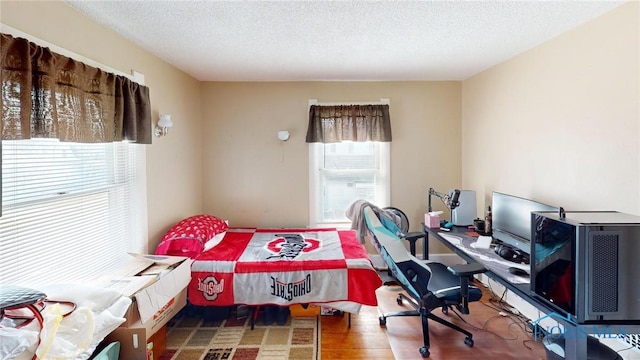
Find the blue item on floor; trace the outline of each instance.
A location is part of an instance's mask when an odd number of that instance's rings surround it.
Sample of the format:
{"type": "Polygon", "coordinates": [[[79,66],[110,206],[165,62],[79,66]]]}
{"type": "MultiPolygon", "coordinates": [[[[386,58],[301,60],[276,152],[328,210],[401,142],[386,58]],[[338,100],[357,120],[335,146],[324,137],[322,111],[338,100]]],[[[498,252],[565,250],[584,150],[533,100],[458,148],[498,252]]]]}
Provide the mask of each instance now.
{"type": "Polygon", "coordinates": [[[279,306],[277,310],[277,318],[276,323],[281,326],[286,324],[288,318],[290,313],[290,310],[288,306],[279,306]]]}
{"type": "Polygon", "coordinates": [[[92,359],[95,360],[117,360],[119,359],[120,347],[120,342],[116,341],[109,344],[92,359]]]}

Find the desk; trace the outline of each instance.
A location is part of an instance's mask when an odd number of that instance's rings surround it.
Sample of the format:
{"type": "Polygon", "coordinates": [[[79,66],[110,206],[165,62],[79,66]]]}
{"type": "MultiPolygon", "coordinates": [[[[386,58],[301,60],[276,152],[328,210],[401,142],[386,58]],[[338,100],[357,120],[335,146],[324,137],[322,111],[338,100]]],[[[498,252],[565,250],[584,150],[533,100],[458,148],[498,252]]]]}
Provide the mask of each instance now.
{"type": "MultiPolygon", "coordinates": [[[[471,231],[465,227],[453,227],[450,232],[444,232],[438,228],[429,228],[425,226],[424,231],[426,234],[425,244],[428,243],[428,238],[432,237],[438,240],[449,249],[468,263],[483,263],[488,270],[485,274],[519,296],[525,299],[531,298],[529,282],[527,278],[522,278],[508,273],[506,269],[510,266],[518,266],[501,258],[490,249],[483,251],[477,251],[484,257],[476,256],[456,245],[449,239],[453,237],[459,238],[464,242],[472,241],[471,237],[465,233],[471,231]]],[[[540,302],[536,302],[535,306],[545,306],[540,302]]],[[[553,311],[545,307],[543,311],[548,312],[553,311]]],[[[519,266],[525,268],[529,273],[528,265],[524,266],[519,266]]]]}
{"type": "MultiPolygon", "coordinates": [[[[545,314],[549,314],[555,311],[530,293],[530,283],[525,279],[515,282],[510,280],[514,276],[505,271],[504,260],[490,250],[474,252],[464,250],[465,246],[457,246],[457,238],[467,243],[474,240],[467,234],[470,230],[465,227],[453,227],[450,232],[444,232],[437,228],[430,228],[423,225],[423,229],[426,235],[424,252],[428,255],[428,241],[430,236],[436,239],[468,263],[482,263],[489,270],[484,274],[501,284],[518,296],[545,314]],[[503,262],[502,266],[495,265],[503,262]]],[[[565,353],[565,359],[587,359],[587,339],[585,334],[603,334],[632,333],[640,333],[640,327],[637,323],[631,324],[577,324],[562,318],[554,318],[557,322],[563,324],[566,334],[572,334],[576,336],[566,336],[565,353]]]]}

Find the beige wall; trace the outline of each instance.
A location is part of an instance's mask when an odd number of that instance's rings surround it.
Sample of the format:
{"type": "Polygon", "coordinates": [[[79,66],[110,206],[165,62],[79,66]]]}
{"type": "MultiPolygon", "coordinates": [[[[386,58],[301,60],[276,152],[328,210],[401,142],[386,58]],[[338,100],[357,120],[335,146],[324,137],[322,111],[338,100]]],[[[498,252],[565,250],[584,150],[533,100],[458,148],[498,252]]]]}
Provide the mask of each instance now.
{"type": "Polygon", "coordinates": [[[202,207],[201,197],[202,181],[201,115],[200,89],[199,82],[112,32],[92,21],[61,1],[0,1],[0,22],[18,30],[36,37],[125,73],[135,70],[144,74],[150,93],[154,124],[160,113],[169,113],[173,115],[174,126],[166,138],[153,138],[153,145],[146,145],[149,248],[153,250],[164,233],[172,224],[189,215],[200,212],[202,207]]]}
{"type": "Polygon", "coordinates": [[[308,118],[308,99],[317,99],[321,102],[354,102],[377,101],[381,98],[389,98],[393,137],[391,145],[391,204],[404,210],[409,216],[413,229],[419,229],[427,204],[427,191],[430,186],[443,191],[460,185],[461,133],[460,120],[461,84],[457,82],[311,82],[261,83],[224,83],[210,82],[203,85],[203,187],[204,211],[229,219],[234,226],[307,226],[309,221],[308,168],[308,145],[305,140],[308,118]],[[291,139],[285,143],[277,139],[276,132],[282,129],[290,130],[291,139]]]}
{"type": "Polygon", "coordinates": [[[492,191],[500,191],[522,196],[564,207],[568,210],[616,210],[640,215],[640,43],[639,2],[633,1],[463,82],[462,87],[462,181],[463,187],[478,190],[479,212],[490,200],[492,191]]]}
{"type": "MultiPolygon", "coordinates": [[[[134,69],[144,74],[150,90],[155,122],[159,113],[171,113],[175,125],[166,138],[154,138],[154,144],[147,147],[147,181],[150,248],[154,248],[161,235],[175,222],[194,213],[207,212],[229,219],[235,226],[306,226],[308,222],[308,148],[304,141],[307,124],[307,102],[311,97],[326,102],[373,101],[390,97],[393,134],[392,151],[392,205],[406,210],[416,230],[426,209],[428,187],[444,192],[454,186],[478,191],[478,210],[481,214],[492,190],[503,191],[575,209],[611,209],[640,214],[640,98],[638,2],[632,2],[461,83],[457,82],[389,82],[201,83],[78,13],[61,1],[1,1],[0,22],[124,72],[134,69]],[[284,128],[293,134],[290,141],[282,144],[274,134],[284,128]]],[[[432,252],[444,252],[442,247],[433,247],[432,252]]]]}

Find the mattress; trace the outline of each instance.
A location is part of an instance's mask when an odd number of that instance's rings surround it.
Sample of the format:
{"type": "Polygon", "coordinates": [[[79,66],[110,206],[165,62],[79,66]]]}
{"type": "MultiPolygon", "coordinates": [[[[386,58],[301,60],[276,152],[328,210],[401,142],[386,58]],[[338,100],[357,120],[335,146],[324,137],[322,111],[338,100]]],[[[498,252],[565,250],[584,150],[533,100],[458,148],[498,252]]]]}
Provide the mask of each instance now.
{"type": "Polygon", "coordinates": [[[353,230],[339,230],[332,228],[304,229],[292,229],[230,228],[218,245],[196,257],[192,265],[192,278],[188,288],[189,303],[200,306],[257,305],[279,305],[308,304],[323,305],[357,314],[361,305],[377,306],[375,290],[383,284],[363,245],[359,243],[353,230]]]}

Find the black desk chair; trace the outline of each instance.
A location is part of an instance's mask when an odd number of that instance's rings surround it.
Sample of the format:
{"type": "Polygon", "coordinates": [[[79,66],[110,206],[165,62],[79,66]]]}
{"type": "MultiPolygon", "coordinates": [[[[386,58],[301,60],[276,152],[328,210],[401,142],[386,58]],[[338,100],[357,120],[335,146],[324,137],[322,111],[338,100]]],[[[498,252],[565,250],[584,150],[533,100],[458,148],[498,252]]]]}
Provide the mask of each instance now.
{"type": "Polygon", "coordinates": [[[428,320],[432,320],[466,335],[464,341],[467,346],[473,346],[472,333],[448,321],[433,314],[433,310],[440,308],[444,314],[448,314],[448,310],[455,307],[460,313],[469,314],[468,303],[481,299],[482,293],[479,288],[469,285],[469,280],[473,275],[487,271],[481,264],[466,264],[447,267],[439,262],[425,262],[410,254],[406,249],[400,238],[396,235],[396,229],[390,229],[387,222],[386,228],[371,207],[365,206],[363,212],[369,237],[389,268],[393,276],[401,285],[407,294],[400,294],[397,299],[398,304],[402,305],[405,299],[415,308],[411,310],[383,314],[379,319],[381,326],[386,326],[386,318],[396,316],[421,316],[424,346],[418,349],[423,358],[429,356],[430,343],[428,325],[428,320]]]}
{"type": "MultiPolygon", "coordinates": [[[[382,209],[389,212],[390,212],[398,217],[401,223],[397,225],[402,234],[401,238],[409,242],[410,247],[410,251],[413,256],[416,256],[416,241],[422,238],[426,240],[426,233],[422,232],[409,232],[410,224],[408,218],[404,212],[397,208],[393,207],[386,207],[382,209]]],[[[426,252],[423,252],[423,260],[426,260],[426,252]]],[[[425,244],[423,248],[426,249],[425,244]]]]}

